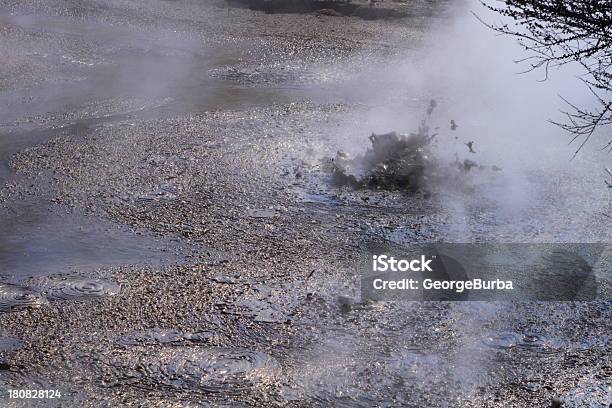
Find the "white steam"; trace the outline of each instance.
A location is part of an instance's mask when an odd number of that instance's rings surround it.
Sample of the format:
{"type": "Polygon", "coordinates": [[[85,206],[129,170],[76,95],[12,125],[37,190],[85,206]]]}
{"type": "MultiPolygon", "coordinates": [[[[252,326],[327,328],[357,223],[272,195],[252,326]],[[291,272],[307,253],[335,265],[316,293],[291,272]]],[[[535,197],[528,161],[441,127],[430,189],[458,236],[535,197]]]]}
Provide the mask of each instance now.
{"type": "MultiPolygon", "coordinates": [[[[458,155],[460,160],[469,159],[483,165],[501,167],[502,186],[486,188],[487,176],[473,178],[482,186],[478,191],[482,199],[496,202],[495,211],[486,222],[498,225],[501,240],[557,240],[575,242],[609,240],[609,232],[600,227],[602,216],[610,213],[609,194],[604,182],[606,175],[604,168],[609,167],[610,155],[600,150],[609,136],[598,133],[572,161],[580,140],[568,146],[571,136],[548,120],[563,121],[565,116],[560,112],[569,108],[560,96],[583,108],[597,108],[597,102],[587,88],[577,77],[582,73],[577,65],[567,65],[549,72],[548,81],[543,71],[523,73],[530,66],[513,62],[529,56],[513,37],[498,34],[479,21],[473,13],[485,21],[495,24],[501,21],[499,15],[488,10],[475,0],[455,3],[448,19],[435,20],[419,51],[407,50],[401,57],[368,67],[353,79],[345,82],[345,93],[353,101],[368,107],[342,128],[334,130],[343,149],[354,152],[365,149],[369,132],[414,131],[423,117],[430,99],[437,100],[437,107],[432,116],[432,126],[439,134],[436,154],[441,162],[449,163],[458,155]],[[521,236],[518,230],[511,231],[501,225],[509,222],[528,223],[535,210],[542,216],[540,230],[521,236]],[[476,154],[469,153],[466,143],[473,140],[476,154]],[[450,129],[451,119],[459,126],[455,131],[450,129]],[[571,225],[562,225],[569,217],[571,225]]],[[[466,223],[468,201],[475,201],[473,195],[448,204],[448,209],[455,214],[454,238],[461,241],[469,241],[474,238],[466,223]]]]}

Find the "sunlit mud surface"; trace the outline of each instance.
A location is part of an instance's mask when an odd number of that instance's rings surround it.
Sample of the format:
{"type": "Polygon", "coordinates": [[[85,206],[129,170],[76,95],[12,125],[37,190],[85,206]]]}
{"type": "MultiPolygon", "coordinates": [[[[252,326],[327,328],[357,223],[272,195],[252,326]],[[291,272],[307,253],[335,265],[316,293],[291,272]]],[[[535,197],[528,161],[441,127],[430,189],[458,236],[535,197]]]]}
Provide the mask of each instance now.
{"type": "MultiPolygon", "coordinates": [[[[470,124],[449,125],[443,110],[432,127],[439,145],[459,154],[436,158],[454,174],[418,189],[339,186],[321,163],[343,151],[362,156],[370,145],[368,135],[416,131],[432,97],[401,90],[382,67],[380,76],[363,68],[416,48],[431,27],[447,22],[447,1],[384,5],[410,11],[402,20],[381,20],[321,13],[270,14],[216,2],[33,1],[0,3],[0,47],[7,60],[0,69],[0,217],[0,386],[2,406],[293,407],[547,407],[560,400],[568,407],[607,407],[610,403],[611,302],[423,303],[361,302],[359,287],[361,260],[376,248],[398,248],[417,242],[609,242],[609,198],[600,179],[600,156],[576,158],[571,167],[532,166],[519,173],[480,153],[481,143],[468,150],[470,124]],[[6,389],[61,389],[62,400],[29,402],[8,400],[6,389]],[[389,125],[373,118],[383,102],[409,118],[389,125]],[[461,172],[455,165],[469,159],[502,170],[461,172]],[[384,97],[369,95],[384,88],[384,97]]],[[[609,263],[594,269],[599,282],[609,281],[609,263]]]]}

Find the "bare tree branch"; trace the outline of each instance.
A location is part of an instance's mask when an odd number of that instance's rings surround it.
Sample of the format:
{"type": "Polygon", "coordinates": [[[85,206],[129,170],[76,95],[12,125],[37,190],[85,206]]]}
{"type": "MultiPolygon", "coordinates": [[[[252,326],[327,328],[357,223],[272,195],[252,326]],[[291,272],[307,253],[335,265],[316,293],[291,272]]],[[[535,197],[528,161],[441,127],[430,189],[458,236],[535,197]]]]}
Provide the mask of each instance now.
{"type": "MultiPolygon", "coordinates": [[[[568,121],[562,123],[551,121],[573,135],[570,143],[580,140],[580,144],[573,157],[581,150],[598,128],[612,129],[612,41],[612,0],[593,1],[577,0],[480,0],[485,7],[505,17],[511,18],[516,24],[511,27],[507,24],[493,25],[476,16],[482,23],[497,32],[517,37],[519,44],[531,55],[519,61],[530,64],[525,72],[542,69],[547,80],[550,69],[570,63],[577,63],[583,67],[585,74],[581,79],[591,91],[601,107],[592,111],[580,108],[562,98],[572,110],[563,112],[568,121]]],[[[603,148],[612,150],[612,140],[603,148]]]]}

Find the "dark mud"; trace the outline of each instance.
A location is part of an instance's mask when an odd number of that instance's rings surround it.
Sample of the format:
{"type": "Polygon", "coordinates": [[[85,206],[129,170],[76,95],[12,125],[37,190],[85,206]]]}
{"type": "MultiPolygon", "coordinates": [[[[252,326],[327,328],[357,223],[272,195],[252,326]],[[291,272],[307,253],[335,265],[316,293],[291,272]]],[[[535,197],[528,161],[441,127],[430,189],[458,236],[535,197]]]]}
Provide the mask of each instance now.
{"type": "Polygon", "coordinates": [[[408,17],[413,9],[407,6],[402,7],[397,5],[390,7],[383,3],[374,8],[374,2],[346,2],[314,0],[231,0],[230,4],[238,6],[248,7],[250,9],[263,11],[267,13],[316,13],[324,15],[336,17],[349,16],[362,18],[367,20],[388,19],[396,19],[408,17]]]}
{"type": "MultiPolygon", "coordinates": [[[[63,390],[61,401],[40,401],[40,406],[94,407],[311,406],[517,407],[550,406],[554,399],[573,406],[605,406],[610,386],[610,303],[361,303],[358,288],[360,260],[372,247],[464,238],[473,241],[510,237],[514,240],[575,239],[569,226],[557,222],[576,208],[559,205],[556,193],[589,197],[582,173],[534,175],[534,204],[507,222],[508,217],[474,185],[467,201],[458,189],[408,197],[397,191],[338,188],[321,172],[320,159],[339,150],[333,130],[363,115],[364,104],[337,93],[336,78],[351,75],[369,61],[385,59],[419,40],[430,21],[445,13],[445,2],[417,2],[400,5],[411,12],[401,21],[385,21],[311,13],[269,14],[214,2],[84,3],[80,1],[3,2],[7,12],[26,17],[4,17],[0,43],[10,60],[2,69],[2,151],[7,163],[0,198],[4,210],[0,237],[4,282],[0,288],[0,324],[2,328],[0,389],[39,388],[63,390]]],[[[607,239],[606,226],[587,217],[580,219],[596,242],[607,239]]],[[[399,90],[397,97],[408,112],[414,102],[399,90]]],[[[6,406],[28,406],[26,402],[2,399],[6,406]]],[[[371,128],[352,138],[366,141],[371,128]]]]}

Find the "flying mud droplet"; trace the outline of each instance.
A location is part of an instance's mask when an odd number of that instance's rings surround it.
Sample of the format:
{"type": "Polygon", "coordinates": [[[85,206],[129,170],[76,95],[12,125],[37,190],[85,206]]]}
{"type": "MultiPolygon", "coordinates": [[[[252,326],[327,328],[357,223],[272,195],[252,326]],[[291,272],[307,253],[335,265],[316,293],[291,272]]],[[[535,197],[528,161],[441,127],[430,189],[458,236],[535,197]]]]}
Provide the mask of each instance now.
{"type": "Polygon", "coordinates": [[[150,330],[132,332],[118,337],[115,341],[117,344],[125,346],[142,345],[173,345],[191,343],[206,343],[214,338],[214,334],[210,332],[203,332],[187,333],[172,329],[167,329],[155,328],[150,330]]]}
{"type": "Polygon", "coordinates": [[[49,300],[67,300],[102,297],[113,296],[120,292],[120,287],[115,283],[98,279],[76,278],[72,278],[54,279],[46,278],[37,285],[49,300]]]}
{"type": "Polygon", "coordinates": [[[149,348],[139,353],[132,349],[129,354],[121,356],[127,360],[117,362],[113,365],[111,374],[114,378],[103,381],[103,386],[110,387],[120,385],[132,385],[157,390],[163,387],[167,387],[175,389],[184,389],[209,394],[215,394],[236,395],[269,384],[274,381],[280,370],[279,365],[275,359],[263,353],[241,349],[215,348],[206,349],[164,348],[158,353],[152,353],[149,348]]]}
{"type": "Polygon", "coordinates": [[[20,349],[22,344],[20,340],[17,338],[9,336],[0,336],[0,352],[11,352],[20,349]]]}
{"type": "Polygon", "coordinates": [[[10,312],[22,310],[29,308],[39,307],[47,303],[47,299],[42,295],[39,294],[28,288],[16,285],[6,284],[0,284],[0,312],[10,312]]]}

